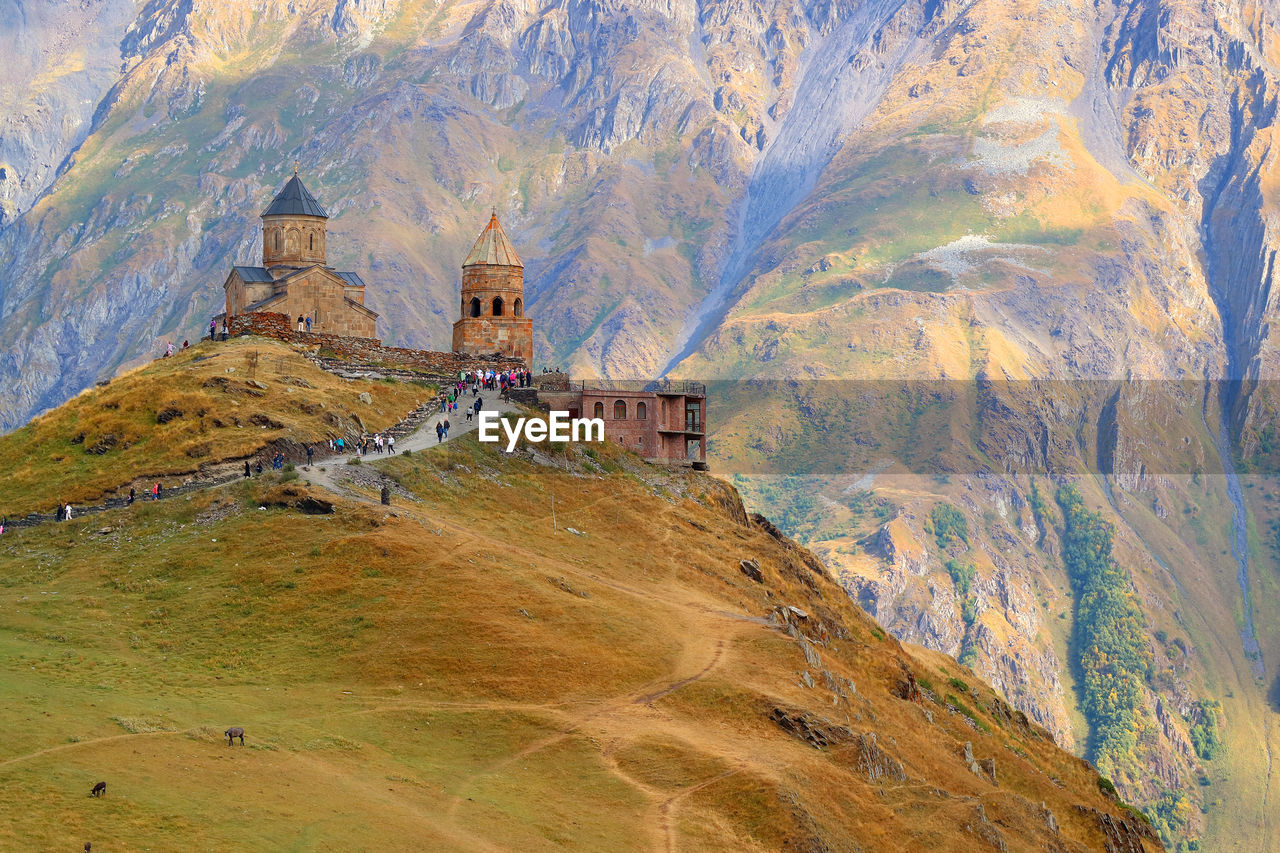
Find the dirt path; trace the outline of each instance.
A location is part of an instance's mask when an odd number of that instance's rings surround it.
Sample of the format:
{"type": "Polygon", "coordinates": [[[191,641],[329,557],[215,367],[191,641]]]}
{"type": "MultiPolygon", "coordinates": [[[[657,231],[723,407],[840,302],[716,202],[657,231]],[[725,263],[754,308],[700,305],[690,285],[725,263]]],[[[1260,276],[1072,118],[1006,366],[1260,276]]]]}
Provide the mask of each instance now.
{"type": "MultiPolygon", "coordinates": [[[[334,455],[325,459],[322,464],[298,468],[302,479],[310,484],[324,488],[339,494],[350,495],[364,501],[368,500],[365,496],[355,493],[340,483],[346,479],[341,476],[353,459],[361,459],[362,463],[372,463],[406,451],[417,453],[441,446],[477,430],[478,418],[466,419],[464,408],[460,407],[458,411],[447,416],[450,423],[450,430],[447,438],[438,441],[435,431],[435,425],[447,417],[439,412],[429,415],[414,432],[402,438],[397,438],[393,453],[378,454],[374,453],[364,456],[354,453],[334,455]]],[[[520,410],[513,404],[500,400],[495,390],[482,395],[484,409],[504,413],[514,413],[520,410]]],[[[464,396],[460,401],[460,406],[469,405],[474,398],[464,396]]]]}
{"type": "Polygon", "coordinates": [[[174,736],[182,732],[166,730],[151,732],[128,733],[81,740],[76,742],[61,744],[41,749],[5,760],[0,761],[0,768],[6,767],[51,754],[132,738],[142,738],[160,736],[174,736]]]}

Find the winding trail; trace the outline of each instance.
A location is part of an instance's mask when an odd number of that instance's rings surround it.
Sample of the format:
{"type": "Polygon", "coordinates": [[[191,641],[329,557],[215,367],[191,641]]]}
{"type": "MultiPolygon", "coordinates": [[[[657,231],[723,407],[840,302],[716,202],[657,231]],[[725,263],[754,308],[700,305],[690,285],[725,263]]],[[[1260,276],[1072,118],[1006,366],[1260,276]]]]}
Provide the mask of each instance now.
{"type": "Polygon", "coordinates": [[[144,738],[160,736],[170,736],[182,734],[175,730],[166,730],[151,732],[129,733],[86,739],[44,748],[25,754],[0,761],[0,768],[6,767],[51,754],[112,742],[133,738],[144,738]]]}
{"type": "MultiPolygon", "coordinates": [[[[691,796],[739,773],[771,773],[769,758],[751,752],[729,732],[708,730],[682,718],[661,701],[722,671],[733,659],[737,639],[775,630],[763,620],[727,610],[723,602],[693,588],[649,583],[636,578],[604,576],[587,565],[571,560],[559,568],[567,578],[598,585],[637,602],[662,604],[674,618],[667,629],[674,644],[658,676],[641,684],[627,684],[615,695],[576,700],[546,702],[370,696],[340,715],[380,715],[408,711],[465,711],[524,714],[543,721],[543,735],[452,778],[439,791],[438,819],[431,819],[431,831],[452,848],[487,851],[499,849],[469,823],[476,812],[468,804],[481,798],[493,777],[524,772],[519,765],[531,756],[565,743],[591,744],[601,771],[634,791],[643,805],[643,831],[635,844],[658,853],[672,853],[681,848],[677,817],[691,796]],[[621,750],[654,738],[679,745],[693,757],[715,756],[715,763],[674,780],[656,781],[616,760],[621,750]]],[[[301,776],[333,778],[353,801],[366,800],[387,808],[396,819],[422,822],[424,808],[379,779],[352,777],[337,760],[286,749],[281,760],[306,768],[301,776]]],[[[377,453],[348,469],[353,453],[297,468],[303,481],[343,497],[376,506],[379,499],[343,472],[376,470],[377,453]]],[[[396,513],[406,520],[451,538],[451,546],[437,558],[450,561],[491,546],[460,520],[431,516],[429,506],[405,499],[396,503],[396,513]]],[[[396,451],[425,452],[476,430],[477,423],[453,416],[450,439],[437,442],[434,430],[438,415],[431,415],[410,435],[397,439],[396,451]]],[[[56,745],[0,762],[2,768],[51,754],[138,737],[175,737],[185,732],[167,731],[138,734],[123,734],[56,745]]],[[[568,496],[561,513],[569,520],[599,515],[599,507],[619,498],[608,494],[590,501],[568,496]]],[[[531,544],[512,539],[504,543],[504,555],[511,559],[546,560],[531,544]]],[[[484,407],[510,413],[519,409],[492,396],[484,407]]],[[[303,715],[294,722],[318,729],[322,719],[303,715]]]]}
{"type": "MultiPolygon", "coordinates": [[[[475,398],[465,395],[459,399],[460,407],[458,411],[449,415],[439,412],[429,415],[413,433],[396,440],[394,452],[381,454],[373,453],[363,457],[357,453],[336,454],[326,458],[319,464],[298,468],[302,479],[310,484],[326,488],[337,493],[357,496],[364,501],[365,497],[352,492],[339,484],[337,474],[356,459],[371,463],[406,451],[416,453],[442,446],[478,429],[478,418],[467,419],[464,405],[470,405],[475,398]],[[450,422],[449,436],[439,441],[435,434],[435,425],[447,417],[450,422]]],[[[504,413],[515,413],[520,410],[514,404],[500,400],[498,391],[489,391],[480,395],[484,409],[504,413]]]]}

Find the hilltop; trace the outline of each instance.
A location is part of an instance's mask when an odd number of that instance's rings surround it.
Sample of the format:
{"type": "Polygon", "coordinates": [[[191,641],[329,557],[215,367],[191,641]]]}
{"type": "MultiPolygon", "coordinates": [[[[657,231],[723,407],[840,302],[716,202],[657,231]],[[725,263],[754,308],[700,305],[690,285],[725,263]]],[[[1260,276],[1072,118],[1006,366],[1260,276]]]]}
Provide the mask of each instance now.
{"type": "MultiPolygon", "coordinates": [[[[91,840],[104,849],[324,847],[349,849],[874,850],[958,849],[1155,851],[1160,847],[1142,818],[1118,803],[1105,781],[953,659],[896,641],[857,608],[816,559],[759,517],[748,517],[734,489],[705,474],[651,467],[610,444],[555,453],[527,446],[505,456],[467,436],[439,448],[350,466],[328,492],[284,472],[78,519],[8,532],[0,541],[0,720],[10,734],[0,755],[0,808],[13,817],[0,828],[0,846],[66,848],[91,840]],[[365,469],[373,467],[395,487],[392,507],[379,506],[365,469]],[[246,747],[228,747],[220,732],[234,724],[246,728],[246,747]],[[86,796],[100,778],[109,783],[103,799],[86,796]]],[[[129,376],[133,394],[157,403],[204,380],[194,363],[159,363],[129,376]]],[[[92,408],[83,398],[45,416],[48,426],[86,418],[92,408]]],[[[283,421],[291,395],[254,398],[262,412],[283,421]]],[[[38,502],[56,500],[37,480],[24,494],[38,502]]],[[[4,459],[21,436],[0,439],[4,459]]],[[[133,448],[155,437],[140,427],[133,448]]]]}
{"type": "Polygon", "coordinates": [[[243,459],[266,460],[279,449],[295,460],[305,458],[304,445],[313,442],[323,454],[327,438],[379,432],[397,423],[407,412],[434,396],[434,386],[424,381],[347,380],[319,367],[306,351],[267,338],[245,337],[216,342],[201,340],[195,346],[103,382],[9,434],[0,445],[0,468],[6,472],[7,487],[0,497],[0,515],[14,517],[30,512],[47,513],[60,504],[91,505],[126,495],[132,484],[142,494],[157,480],[169,488],[234,472],[243,459]]]}

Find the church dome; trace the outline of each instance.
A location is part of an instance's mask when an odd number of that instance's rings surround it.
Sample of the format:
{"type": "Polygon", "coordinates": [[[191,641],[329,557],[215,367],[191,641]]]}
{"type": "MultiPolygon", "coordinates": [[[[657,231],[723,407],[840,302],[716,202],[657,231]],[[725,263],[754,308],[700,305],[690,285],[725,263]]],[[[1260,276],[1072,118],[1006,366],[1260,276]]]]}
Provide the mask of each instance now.
{"type": "Polygon", "coordinates": [[[328,218],[324,209],[305,187],[296,172],[260,216],[298,215],[328,218]]]}
{"type": "Polygon", "coordinates": [[[522,262],[508,240],[494,212],[491,216],[490,221],[477,240],[463,263],[463,268],[476,265],[495,266],[523,267],[522,262]]]}

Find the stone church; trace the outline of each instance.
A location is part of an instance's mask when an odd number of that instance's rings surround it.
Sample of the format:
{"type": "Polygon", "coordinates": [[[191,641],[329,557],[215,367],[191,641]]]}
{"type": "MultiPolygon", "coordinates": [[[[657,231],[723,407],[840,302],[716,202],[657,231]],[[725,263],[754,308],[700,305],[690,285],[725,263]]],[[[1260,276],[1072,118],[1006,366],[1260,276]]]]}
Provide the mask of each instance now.
{"type": "Polygon", "coordinates": [[[263,252],[262,266],[234,266],[224,283],[226,316],[262,312],[284,314],[293,323],[299,316],[310,321],[310,331],[351,337],[376,338],[378,314],[364,306],[365,284],[357,273],[337,271],[326,265],[326,233],[327,213],[302,183],[296,172],[262,214],[263,252]]]}

